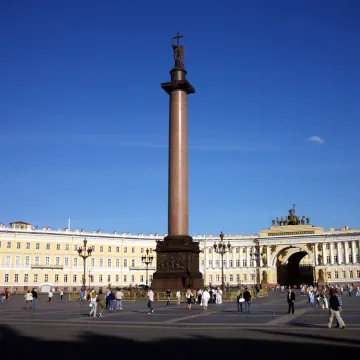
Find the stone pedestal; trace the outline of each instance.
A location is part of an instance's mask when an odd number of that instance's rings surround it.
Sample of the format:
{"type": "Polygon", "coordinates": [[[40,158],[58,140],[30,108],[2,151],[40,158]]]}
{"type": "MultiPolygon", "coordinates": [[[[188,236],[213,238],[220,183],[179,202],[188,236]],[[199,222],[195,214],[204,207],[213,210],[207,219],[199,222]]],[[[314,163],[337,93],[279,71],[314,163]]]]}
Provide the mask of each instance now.
{"type": "Polygon", "coordinates": [[[156,249],[157,255],[157,271],[154,273],[151,287],[156,290],[163,291],[170,289],[173,291],[180,289],[189,288],[195,289],[203,287],[203,278],[202,274],[199,270],[199,254],[200,252],[198,244],[194,242],[190,236],[179,236],[169,235],[162,241],[158,241],[156,249]]]}

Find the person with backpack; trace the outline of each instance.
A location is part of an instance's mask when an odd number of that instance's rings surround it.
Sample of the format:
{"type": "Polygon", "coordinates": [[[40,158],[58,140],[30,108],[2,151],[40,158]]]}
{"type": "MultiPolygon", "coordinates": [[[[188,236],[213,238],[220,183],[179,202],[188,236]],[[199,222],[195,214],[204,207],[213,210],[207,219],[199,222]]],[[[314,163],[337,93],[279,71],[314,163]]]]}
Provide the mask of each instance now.
{"type": "Polygon", "coordinates": [[[339,323],[340,329],[344,329],[345,328],[345,324],[343,320],[340,315],[340,311],[341,311],[339,300],[337,296],[336,295],[336,291],[335,287],[330,289],[329,308],[329,316],[327,328],[331,328],[334,316],[339,323]]]}

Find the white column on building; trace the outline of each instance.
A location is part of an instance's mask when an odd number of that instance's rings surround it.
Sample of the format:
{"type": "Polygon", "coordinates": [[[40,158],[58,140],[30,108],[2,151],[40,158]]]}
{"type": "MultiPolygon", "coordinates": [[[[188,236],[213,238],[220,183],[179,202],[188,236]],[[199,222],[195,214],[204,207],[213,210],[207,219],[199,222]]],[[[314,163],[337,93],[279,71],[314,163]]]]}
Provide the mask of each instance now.
{"type": "Polygon", "coordinates": [[[225,267],[228,268],[229,268],[229,254],[227,251],[226,256],[226,260],[225,267]]]}
{"type": "Polygon", "coordinates": [[[355,241],[351,241],[352,257],[352,263],[355,264],[356,262],[356,258],[355,241]]]}
{"type": "Polygon", "coordinates": [[[233,266],[231,267],[235,268],[236,266],[236,247],[233,247],[232,250],[232,254],[233,266]]]}
{"type": "Polygon", "coordinates": [[[345,264],[348,264],[349,263],[348,250],[348,242],[343,242],[344,250],[345,264]]]}
{"type": "Polygon", "coordinates": [[[216,265],[215,256],[215,252],[213,246],[212,249],[212,267],[214,270],[216,265]]]}
{"type": "Polygon", "coordinates": [[[266,249],[266,253],[267,265],[268,267],[271,266],[270,261],[270,248],[268,245],[266,249]]]}
{"type": "Polygon", "coordinates": [[[319,265],[318,262],[318,244],[314,244],[314,248],[315,264],[316,266],[319,265]]]}
{"type": "Polygon", "coordinates": [[[260,261],[260,267],[263,267],[263,260],[262,251],[263,247],[261,246],[259,246],[260,254],[259,253],[260,261]]]}
{"type": "Polygon", "coordinates": [[[247,267],[250,267],[250,248],[248,245],[246,248],[246,261],[247,267]]]}
{"type": "Polygon", "coordinates": [[[323,260],[323,264],[327,264],[326,249],[326,243],[323,243],[322,252],[323,260]]]}
{"type": "Polygon", "coordinates": [[[340,242],[336,242],[337,250],[338,262],[337,260],[338,264],[339,266],[342,262],[341,257],[342,256],[340,248],[340,242]]]}
{"type": "Polygon", "coordinates": [[[334,264],[334,260],[333,247],[334,244],[332,243],[330,243],[330,262],[332,266],[334,264]]]}
{"type": "Polygon", "coordinates": [[[243,267],[242,260],[242,254],[243,248],[241,247],[239,247],[239,257],[240,267],[243,267]]]}

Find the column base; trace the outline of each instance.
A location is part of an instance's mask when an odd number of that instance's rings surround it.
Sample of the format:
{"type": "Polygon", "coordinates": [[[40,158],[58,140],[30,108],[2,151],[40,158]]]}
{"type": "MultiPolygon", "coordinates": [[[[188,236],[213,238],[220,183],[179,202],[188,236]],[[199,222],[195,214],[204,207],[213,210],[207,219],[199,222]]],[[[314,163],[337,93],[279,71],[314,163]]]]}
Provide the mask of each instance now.
{"type": "Polygon", "coordinates": [[[200,252],[198,243],[195,243],[191,237],[187,235],[169,235],[162,241],[157,241],[156,251],[157,255],[157,270],[153,275],[153,280],[151,286],[154,290],[161,291],[166,291],[168,288],[174,291],[179,289],[190,288],[194,289],[203,288],[204,284],[203,276],[199,269],[199,254],[200,252]]]}

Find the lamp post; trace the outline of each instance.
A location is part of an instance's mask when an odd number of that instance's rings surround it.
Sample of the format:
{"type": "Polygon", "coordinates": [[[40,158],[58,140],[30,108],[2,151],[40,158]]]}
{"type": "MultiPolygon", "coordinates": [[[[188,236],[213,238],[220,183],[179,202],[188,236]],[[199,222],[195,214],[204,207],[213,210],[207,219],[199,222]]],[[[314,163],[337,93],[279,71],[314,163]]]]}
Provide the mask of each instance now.
{"type": "Polygon", "coordinates": [[[221,240],[220,241],[218,244],[214,243],[213,247],[215,252],[219,254],[220,254],[221,260],[222,280],[221,278],[222,284],[222,289],[223,293],[225,291],[224,274],[224,265],[223,258],[224,254],[225,254],[231,251],[232,248],[230,243],[229,241],[226,245],[224,241],[223,242],[224,235],[222,231],[221,230],[220,236],[219,234],[221,240]]]}
{"type": "Polygon", "coordinates": [[[144,255],[141,257],[141,261],[146,265],[146,285],[148,288],[148,268],[149,264],[152,264],[153,260],[153,256],[151,255],[149,255],[149,249],[147,248],[144,255]]]}
{"type": "Polygon", "coordinates": [[[255,252],[253,255],[253,260],[255,260],[256,270],[256,284],[259,288],[260,286],[260,263],[261,255],[260,244],[259,239],[254,239],[254,241],[256,245],[255,252]]]}
{"type": "Polygon", "coordinates": [[[83,282],[82,280],[83,286],[83,291],[85,291],[86,287],[86,259],[91,256],[93,249],[91,248],[87,248],[87,242],[86,237],[83,241],[83,247],[80,246],[77,251],[78,251],[78,255],[83,259],[84,272],[83,277],[83,282]]]}

